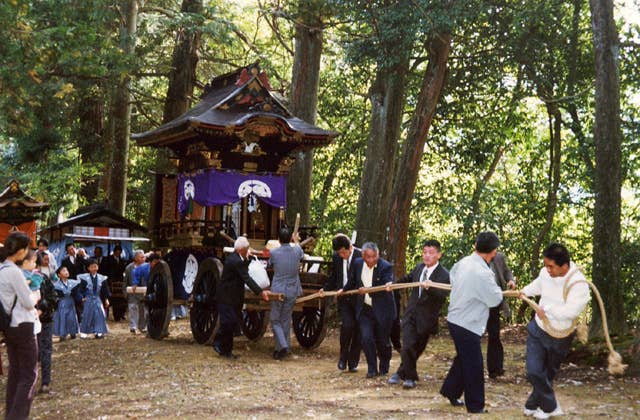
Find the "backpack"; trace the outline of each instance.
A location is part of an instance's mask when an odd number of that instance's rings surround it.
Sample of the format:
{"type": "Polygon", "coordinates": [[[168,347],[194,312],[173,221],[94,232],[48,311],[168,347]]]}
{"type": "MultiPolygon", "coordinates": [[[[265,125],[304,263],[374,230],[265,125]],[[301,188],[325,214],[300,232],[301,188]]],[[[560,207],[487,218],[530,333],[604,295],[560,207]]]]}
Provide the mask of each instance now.
{"type": "MultiPolygon", "coordinates": [[[[0,332],[5,333],[9,327],[11,322],[12,312],[17,302],[17,295],[14,299],[13,304],[9,313],[6,312],[3,306],[0,300],[0,332]]],[[[0,271],[5,267],[7,266],[1,266],[0,271]]]]}

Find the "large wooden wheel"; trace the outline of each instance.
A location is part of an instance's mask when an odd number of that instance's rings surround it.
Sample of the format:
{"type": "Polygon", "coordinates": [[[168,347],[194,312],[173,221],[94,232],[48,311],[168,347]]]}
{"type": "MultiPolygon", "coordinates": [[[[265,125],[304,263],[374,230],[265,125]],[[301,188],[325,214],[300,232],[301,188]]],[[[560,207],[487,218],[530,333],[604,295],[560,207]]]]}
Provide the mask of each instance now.
{"type": "Polygon", "coordinates": [[[326,306],[322,300],[318,307],[303,307],[301,312],[293,312],[293,327],[296,338],[300,345],[307,349],[313,349],[318,347],[324,339],[327,329],[326,316],[326,306]]]}
{"type": "Polygon", "coordinates": [[[168,336],[168,328],[171,316],[171,312],[173,299],[173,283],[170,269],[166,261],[160,260],[151,270],[145,298],[149,313],[148,322],[148,332],[150,337],[154,339],[161,339],[168,336]]]}
{"type": "Polygon", "coordinates": [[[190,322],[192,334],[195,340],[200,344],[212,344],[217,328],[218,315],[215,298],[216,288],[219,281],[222,270],[222,264],[217,258],[206,258],[199,266],[197,275],[193,286],[192,297],[192,306],[190,312],[190,322]]]}
{"type": "Polygon", "coordinates": [[[264,335],[268,323],[266,310],[242,310],[242,329],[243,335],[252,341],[259,340],[264,335]]]}

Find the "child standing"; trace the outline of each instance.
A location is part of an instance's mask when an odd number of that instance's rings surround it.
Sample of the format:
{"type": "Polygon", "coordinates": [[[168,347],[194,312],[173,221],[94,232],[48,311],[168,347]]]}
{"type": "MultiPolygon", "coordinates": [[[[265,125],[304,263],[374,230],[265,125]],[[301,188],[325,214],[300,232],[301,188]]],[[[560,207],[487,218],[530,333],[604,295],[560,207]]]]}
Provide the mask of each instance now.
{"type": "Polygon", "coordinates": [[[80,328],[81,338],[86,334],[95,334],[95,338],[100,339],[108,332],[104,307],[109,305],[109,301],[110,293],[107,281],[107,277],[98,273],[99,266],[96,260],[90,259],[87,265],[89,273],[79,274],[77,279],[81,281],[81,291],[84,303],[80,328]]]}
{"type": "Polygon", "coordinates": [[[60,341],[64,341],[69,334],[71,339],[75,339],[79,329],[79,325],[76,312],[76,305],[75,298],[81,281],[69,279],[69,272],[66,266],[60,266],[56,272],[59,279],[54,285],[59,298],[58,308],[54,315],[54,322],[53,335],[60,336],[60,341]]]}

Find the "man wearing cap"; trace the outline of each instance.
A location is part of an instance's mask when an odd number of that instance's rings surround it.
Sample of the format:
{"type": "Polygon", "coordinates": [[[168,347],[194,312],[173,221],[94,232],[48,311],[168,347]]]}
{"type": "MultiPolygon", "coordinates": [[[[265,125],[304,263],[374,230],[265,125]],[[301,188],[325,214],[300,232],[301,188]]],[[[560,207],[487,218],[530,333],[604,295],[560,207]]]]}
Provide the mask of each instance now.
{"type": "Polygon", "coordinates": [[[502,291],[495,281],[495,275],[489,265],[496,254],[500,242],[494,232],[483,232],[478,235],[475,245],[475,252],[457,262],[450,271],[451,292],[447,318],[449,330],[456,349],[456,356],[439,392],[448,399],[453,406],[466,405],[467,413],[485,413],[483,361],[481,349],[481,337],[485,330],[490,308],[497,306],[503,299],[502,291]],[[459,399],[464,392],[464,403],[459,399]]]}

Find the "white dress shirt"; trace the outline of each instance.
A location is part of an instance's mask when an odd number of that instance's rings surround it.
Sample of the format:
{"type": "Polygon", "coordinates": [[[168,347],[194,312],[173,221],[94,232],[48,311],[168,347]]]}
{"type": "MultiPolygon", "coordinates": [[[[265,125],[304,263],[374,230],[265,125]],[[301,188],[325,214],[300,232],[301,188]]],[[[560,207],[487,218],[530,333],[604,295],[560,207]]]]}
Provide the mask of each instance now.
{"type": "MultiPolygon", "coordinates": [[[[371,268],[365,263],[363,263],[361,278],[364,287],[371,287],[372,283],[373,273],[377,265],[371,268]]],[[[372,307],[372,301],[370,296],[367,292],[364,297],[364,303],[372,307]]]]}

